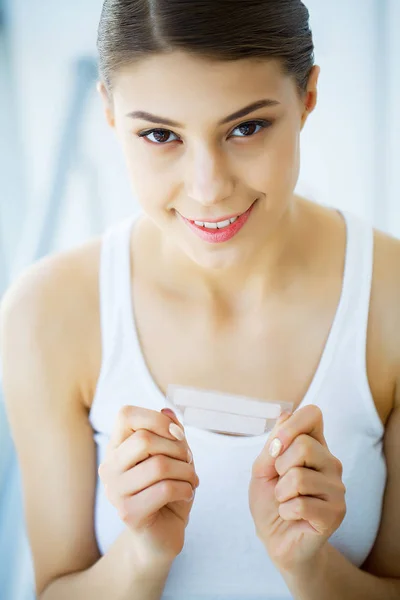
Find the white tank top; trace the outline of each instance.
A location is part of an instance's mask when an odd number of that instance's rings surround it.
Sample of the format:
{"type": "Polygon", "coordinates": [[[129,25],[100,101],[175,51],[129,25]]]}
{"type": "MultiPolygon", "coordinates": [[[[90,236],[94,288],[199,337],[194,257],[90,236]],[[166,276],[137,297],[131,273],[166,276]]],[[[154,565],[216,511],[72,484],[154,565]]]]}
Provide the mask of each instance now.
{"type": "MultiPolygon", "coordinates": [[[[323,412],[325,437],[330,451],[343,463],[343,481],[346,487],[347,513],[341,525],[328,541],[359,567],[371,550],[379,528],[386,477],[386,463],[382,448],[384,428],[376,409],[369,387],[366,370],[366,337],[373,262],[373,230],[371,226],[351,213],[340,211],[347,224],[346,254],[342,292],[330,333],[314,378],[300,405],[317,404],[323,412]]],[[[187,439],[193,453],[200,482],[186,529],[184,549],[173,562],[161,600],[290,600],[291,595],[280,572],[275,568],[256,533],[248,505],[248,489],[252,464],[263,448],[269,434],[250,437],[229,436],[190,427],[185,427],[187,439]]],[[[102,365],[89,417],[97,446],[98,465],[102,461],[119,409],[127,403],[159,411],[166,406],[165,398],[153,379],[145,362],[138,339],[131,299],[130,264],[130,235],[137,215],[109,228],[103,236],[100,271],[100,301],[102,344],[102,365]]],[[[98,478],[95,508],[95,531],[100,551],[103,555],[125,527],[116,510],[105,496],[103,487],[98,478]]]]}

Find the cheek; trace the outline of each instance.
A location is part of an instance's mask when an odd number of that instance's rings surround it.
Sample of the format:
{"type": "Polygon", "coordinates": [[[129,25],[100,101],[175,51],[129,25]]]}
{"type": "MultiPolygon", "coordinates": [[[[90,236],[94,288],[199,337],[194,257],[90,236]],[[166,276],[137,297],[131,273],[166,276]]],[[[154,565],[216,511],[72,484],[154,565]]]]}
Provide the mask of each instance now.
{"type": "Polygon", "coordinates": [[[275,135],[269,136],[265,144],[256,159],[246,164],[246,168],[242,174],[242,180],[247,182],[250,187],[272,195],[279,195],[288,191],[292,191],[297,181],[300,166],[299,153],[299,141],[298,134],[294,128],[289,126],[278,128],[275,135]]]}
{"type": "Polygon", "coordinates": [[[126,143],[122,146],[128,175],[130,182],[131,188],[137,200],[147,212],[153,212],[161,208],[165,208],[172,193],[171,177],[168,172],[163,174],[162,169],[162,165],[158,164],[151,155],[151,153],[138,149],[137,144],[126,143]]]}
{"type": "Polygon", "coordinates": [[[293,129],[289,129],[281,137],[275,148],[271,162],[274,172],[271,176],[277,190],[282,192],[293,191],[298,179],[300,166],[299,135],[293,129]]]}

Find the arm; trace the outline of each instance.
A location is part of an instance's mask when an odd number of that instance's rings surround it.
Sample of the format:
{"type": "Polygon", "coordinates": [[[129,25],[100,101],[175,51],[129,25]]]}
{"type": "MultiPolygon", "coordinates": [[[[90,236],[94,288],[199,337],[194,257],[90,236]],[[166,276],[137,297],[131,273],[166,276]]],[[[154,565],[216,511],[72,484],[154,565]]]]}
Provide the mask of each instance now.
{"type": "Polygon", "coordinates": [[[383,449],[387,465],[387,480],[380,526],[373,548],[363,565],[359,569],[328,542],[316,561],[296,574],[282,574],[295,600],[400,600],[400,520],[398,516],[398,508],[400,504],[400,315],[399,307],[400,289],[400,241],[381,232],[375,230],[374,278],[372,288],[370,311],[375,328],[379,330],[379,351],[388,361],[385,371],[390,378],[392,394],[392,409],[385,426],[383,449]]]}
{"type": "Polygon", "coordinates": [[[372,600],[400,600],[400,519],[398,519],[398,509],[400,498],[400,381],[398,381],[396,404],[389,419],[385,434],[384,450],[387,462],[388,474],[381,525],[375,544],[367,560],[360,570],[330,544],[326,544],[318,559],[298,573],[281,573],[296,600],[372,600]]]}
{"type": "Polygon", "coordinates": [[[128,529],[119,537],[106,554],[91,567],[83,571],[66,575],[56,579],[48,585],[38,600],[81,600],[108,600],[112,598],[116,600],[160,600],[169,571],[168,566],[157,571],[135,569],[131,549],[131,542],[128,529]]]}
{"type": "Polygon", "coordinates": [[[63,255],[42,261],[27,271],[6,294],[1,307],[1,350],[6,408],[21,470],[25,517],[34,566],[37,594],[42,600],[83,599],[156,600],[160,598],[168,571],[167,566],[154,569],[149,577],[150,567],[138,567],[133,559],[128,530],[122,534],[106,554],[101,558],[96,542],[93,524],[94,501],[97,470],[95,446],[86,408],[82,398],[88,377],[86,373],[89,355],[85,341],[91,334],[90,318],[94,311],[88,291],[87,272],[82,276],[82,257],[63,255]]]}

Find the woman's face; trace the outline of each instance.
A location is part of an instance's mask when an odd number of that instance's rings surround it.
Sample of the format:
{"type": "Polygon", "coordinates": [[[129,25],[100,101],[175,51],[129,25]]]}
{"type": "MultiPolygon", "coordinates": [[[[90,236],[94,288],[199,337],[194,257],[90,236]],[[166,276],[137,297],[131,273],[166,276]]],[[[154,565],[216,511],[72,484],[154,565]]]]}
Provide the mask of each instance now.
{"type": "Polygon", "coordinates": [[[157,55],[120,70],[114,80],[112,105],[108,102],[104,86],[98,85],[105,102],[107,117],[121,142],[134,192],[143,209],[168,239],[178,246],[195,262],[205,268],[234,267],[252,259],[261,248],[281,217],[291,206],[299,172],[299,142],[301,129],[316,100],[316,84],[319,68],[315,67],[309,82],[309,92],[302,103],[291,79],[282,75],[276,62],[247,59],[230,62],[214,62],[179,52],[168,55],[157,55]]]}

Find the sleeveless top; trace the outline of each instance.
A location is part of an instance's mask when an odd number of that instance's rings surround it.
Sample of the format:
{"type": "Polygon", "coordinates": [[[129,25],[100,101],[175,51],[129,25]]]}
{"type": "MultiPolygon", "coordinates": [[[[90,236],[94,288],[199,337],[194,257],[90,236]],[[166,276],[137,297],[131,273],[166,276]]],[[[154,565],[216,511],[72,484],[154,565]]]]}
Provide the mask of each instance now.
{"type": "MultiPolygon", "coordinates": [[[[371,550],[379,528],[387,473],[383,447],[384,427],[375,406],[368,382],[366,368],[366,339],[373,264],[373,227],[360,218],[346,211],[339,211],[346,223],[346,254],[341,296],[325,347],[313,379],[298,408],[310,404],[318,405],[323,412],[325,438],[330,451],[343,463],[343,481],[346,487],[346,514],[344,520],[328,541],[357,566],[361,566],[371,550]]],[[[185,426],[186,437],[192,451],[200,480],[186,530],[184,548],[174,561],[164,588],[162,600],[286,600],[292,597],[280,572],[276,569],[256,534],[248,503],[248,489],[252,465],[266,443],[269,433],[255,436],[230,436],[185,426]]],[[[140,348],[132,303],[130,271],[130,239],[133,226],[140,214],[108,227],[103,236],[99,281],[102,346],[102,364],[89,416],[96,444],[98,466],[102,461],[119,409],[126,403],[158,411],[167,406],[166,399],[152,377],[140,348]]],[[[98,477],[94,511],[96,537],[101,554],[105,553],[125,527],[116,510],[106,497],[98,477]]]]}

